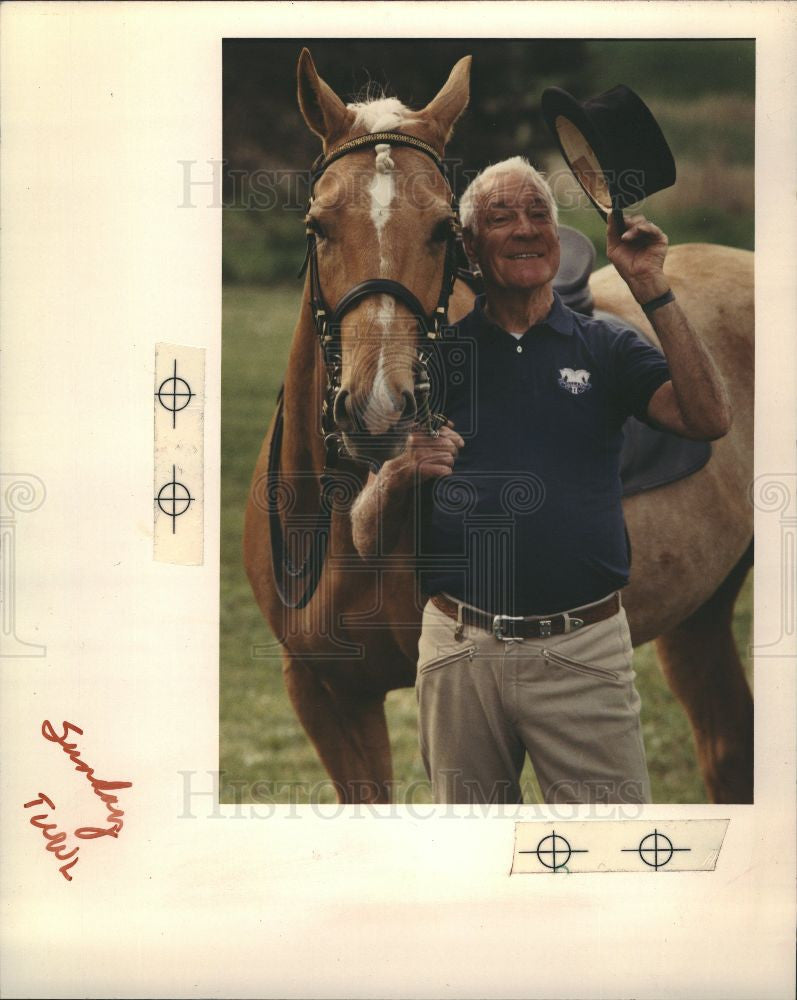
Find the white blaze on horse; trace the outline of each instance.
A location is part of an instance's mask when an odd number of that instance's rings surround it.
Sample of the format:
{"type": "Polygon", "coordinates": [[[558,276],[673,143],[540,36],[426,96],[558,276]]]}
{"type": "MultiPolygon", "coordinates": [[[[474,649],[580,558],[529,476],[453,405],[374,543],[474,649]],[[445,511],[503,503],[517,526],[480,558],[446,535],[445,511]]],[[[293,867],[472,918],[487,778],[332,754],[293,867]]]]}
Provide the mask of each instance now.
{"type": "MultiPolygon", "coordinates": [[[[448,137],[468,102],[470,57],[458,61],[439,94],[422,110],[411,111],[393,97],[346,106],[318,74],[306,49],[298,64],[298,99],[306,122],[324,143],[307,218],[309,265],[301,311],[293,337],[281,402],[258,459],[246,514],[244,553],[247,572],[260,608],[283,647],[284,678],[292,703],[343,801],[387,801],[393,772],[383,701],[388,690],[414,684],[421,610],[413,563],[417,512],[409,505],[398,548],[365,564],[353,546],[349,509],[368,478],[368,460],[383,461],[400,453],[413,426],[435,427],[429,408],[424,343],[445,315],[454,323],[471,309],[473,294],[452,268],[455,207],[441,162],[448,137]],[[359,464],[335,455],[339,440],[359,464]]],[[[753,703],[731,632],[734,602],[752,559],[752,512],[747,492],[752,476],[753,365],[753,272],[750,252],[693,243],[670,248],[664,269],[698,336],[707,343],[729,389],[734,415],[732,431],[716,444],[709,464],[688,478],[625,499],[624,509],[634,556],[632,578],[623,596],[635,645],[655,638],[664,675],[690,717],[707,792],[714,802],[752,801],[753,703]]],[[[595,306],[656,336],[615,269],[605,267],[590,279],[595,306]]]]}

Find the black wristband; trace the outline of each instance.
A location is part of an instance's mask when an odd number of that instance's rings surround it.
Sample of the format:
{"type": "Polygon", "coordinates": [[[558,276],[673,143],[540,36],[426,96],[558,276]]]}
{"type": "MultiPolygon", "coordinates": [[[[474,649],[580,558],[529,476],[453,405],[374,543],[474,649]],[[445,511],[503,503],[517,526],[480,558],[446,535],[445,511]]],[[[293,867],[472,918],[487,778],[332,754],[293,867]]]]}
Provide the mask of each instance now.
{"type": "Polygon", "coordinates": [[[640,305],[645,314],[649,316],[657,309],[671,302],[675,301],[675,296],[671,289],[668,291],[646,303],[640,305]]]}

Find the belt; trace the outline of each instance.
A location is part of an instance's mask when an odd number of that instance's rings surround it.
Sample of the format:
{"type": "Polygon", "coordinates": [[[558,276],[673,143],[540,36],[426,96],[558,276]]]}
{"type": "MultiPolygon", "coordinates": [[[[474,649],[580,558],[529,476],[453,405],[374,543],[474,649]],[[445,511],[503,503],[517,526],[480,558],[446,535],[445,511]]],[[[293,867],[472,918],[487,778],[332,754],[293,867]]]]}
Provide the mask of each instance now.
{"type": "Polygon", "coordinates": [[[515,639],[540,638],[567,633],[604,620],[619,612],[621,605],[619,592],[615,592],[608,597],[597,602],[547,617],[533,617],[494,615],[453,599],[441,593],[432,596],[431,601],[439,610],[457,622],[457,637],[461,636],[464,625],[472,625],[492,633],[498,639],[506,641],[515,639]]]}

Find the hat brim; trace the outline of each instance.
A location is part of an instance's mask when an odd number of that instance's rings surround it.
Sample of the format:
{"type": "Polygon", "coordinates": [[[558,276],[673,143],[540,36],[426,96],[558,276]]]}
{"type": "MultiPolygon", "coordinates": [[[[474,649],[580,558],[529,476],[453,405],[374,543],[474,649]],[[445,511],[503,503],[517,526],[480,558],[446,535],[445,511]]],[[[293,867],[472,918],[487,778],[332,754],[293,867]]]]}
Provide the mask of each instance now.
{"type": "Polygon", "coordinates": [[[542,114],[568,166],[589,199],[604,219],[614,210],[621,209],[611,183],[611,157],[600,134],[578,101],[561,88],[549,87],[543,93],[541,103],[542,114]],[[585,165],[579,166],[578,157],[573,155],[573,150],[566,148],[558,122],[562,117],[578,131],[585,142],[588,150],[594,155],[594,162],[587,152],[585,165]],[[596,165],[600,171],[600,176],[595,175],[596,165]],[[606,192],[605,198],[601,197],[602,189],[606,192]]]}

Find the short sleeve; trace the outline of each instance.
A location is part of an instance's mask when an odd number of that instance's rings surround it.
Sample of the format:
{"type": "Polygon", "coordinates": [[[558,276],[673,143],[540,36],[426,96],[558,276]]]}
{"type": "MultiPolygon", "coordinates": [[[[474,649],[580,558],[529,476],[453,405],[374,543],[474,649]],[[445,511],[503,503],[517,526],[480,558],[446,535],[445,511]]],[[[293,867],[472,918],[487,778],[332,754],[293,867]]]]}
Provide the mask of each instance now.
{"type": "Polygon", "coordinates": [[[669,367],[661,351],[641,338],[634,330],[621,329],[613,345],[614,381],[617,405],[622,420],[631,415],[648,424],[647,409],[650,400],[657,389],[671,378],[669,367]]]}

